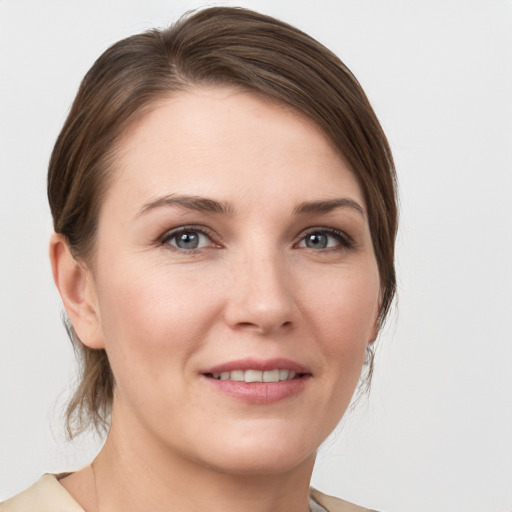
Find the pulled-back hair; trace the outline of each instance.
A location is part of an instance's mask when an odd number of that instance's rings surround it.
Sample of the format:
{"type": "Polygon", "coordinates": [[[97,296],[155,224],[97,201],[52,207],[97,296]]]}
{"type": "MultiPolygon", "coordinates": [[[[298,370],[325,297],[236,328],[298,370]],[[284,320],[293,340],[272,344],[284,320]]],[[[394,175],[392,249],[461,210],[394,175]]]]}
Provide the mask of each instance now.
{"type": "MultiPolygon", "coordinates": [[[[369,226],[381,281],[380,325],[384,321],[395,293],[394,247],[397,227],[396,187],[394,166],[387,140],[362,88],[348,69],[333,53],[309,36],[282,21],[241,8],[215,7],[188,14],[167,29],[150,31],[121,40],[105,51],[85,76],[52,153],[48,174],[48,195],[55,231],[63,235],[75,259],[88,263],[93,258],[99,210],[115,168],[116,151],[120,138],[127,128],[157,105],[159,100],[177,91],[185,91],[197,86],[222,85],[237,87],[273,101],[290,106],[316,123],[336,147],[358,180],[366,202],[369,226]]],[[[80,361],[81,374],[78,387],[67,409],[68,433],[72,436],[90,426],[108,427],[114,380],[105,350],[90,349],[81,343],[68,319],[68,330],[80,361]]],[[[366,374],[372,376],[373,353],[366,374]]]]}

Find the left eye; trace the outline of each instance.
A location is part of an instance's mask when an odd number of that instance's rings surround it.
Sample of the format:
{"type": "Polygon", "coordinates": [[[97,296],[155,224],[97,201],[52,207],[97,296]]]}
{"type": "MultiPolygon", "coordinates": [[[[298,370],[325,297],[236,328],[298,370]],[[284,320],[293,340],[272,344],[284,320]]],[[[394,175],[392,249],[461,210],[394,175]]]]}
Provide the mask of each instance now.
{"type": "Polygon", "coordinates": [[[186,229],[169,233],[164,242],[178,249],[187,250],[193,250],[206,247],[211,244],[210,238],[204,233],[197,230],[186,229]]]}
{"type": "Polygon", "coordinates": [[[344,246],[350,245],[344,236],[341,233],[321,231],[309,232],[304,236],[298,245],[300,247],[304,247],[319,250],[333,248],[341,245],[344,246]]]}

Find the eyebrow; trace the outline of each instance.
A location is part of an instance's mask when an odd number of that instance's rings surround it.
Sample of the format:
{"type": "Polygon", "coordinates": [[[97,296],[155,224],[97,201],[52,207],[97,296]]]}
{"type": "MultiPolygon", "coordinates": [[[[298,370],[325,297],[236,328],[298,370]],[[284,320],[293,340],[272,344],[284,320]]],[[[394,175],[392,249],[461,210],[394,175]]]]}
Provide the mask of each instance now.
{"type": "Polygon", "coordinates": [[[348,198],[337,198],[335,199],[306,202],[298,204],[294,209],[294,213],[299,215],[302,214],[326,214],[337,208],[350,208],[356,211],[366,219],[366,213],[362,206],[357,202],[348,198]]]}
{"type": "Polygon", "coordinates": [[[186,209],[203,212],[228,215],[232,215],[232,208],[228,203],[193,195],[177,195],[171,194],[156,199],[144,204],[138,212],[136,218],[152,210],[166,206],[179,206],[186,209]]]}
{"type": "MultiPolygon", "coordinates": [[[[229,216],[233,214],[233,209],[229,203],[194,195],[177,195],[171,194],[156,199],[144,204],[135,217],[138,217],[150,211],[161,207],[170,206],[178,206],[186,209],[229,216]]],[[[356,211],[364,217],[366,217],[365,211],[361,205],[352,199],[346,198],[337,198],[335,199],[304,202],[299,204],[295,207],[293,212],[295,215],[314,214],[326,214],[337,208],[350,208],[356,211]]]]}

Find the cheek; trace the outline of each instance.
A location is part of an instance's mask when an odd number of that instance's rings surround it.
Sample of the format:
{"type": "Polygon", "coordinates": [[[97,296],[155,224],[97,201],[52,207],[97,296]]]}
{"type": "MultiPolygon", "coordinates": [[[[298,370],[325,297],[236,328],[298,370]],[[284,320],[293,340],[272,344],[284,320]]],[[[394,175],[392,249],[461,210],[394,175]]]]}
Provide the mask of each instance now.
{"type": "Polygon", "coordinates": [[[367,344],[372,338],[378,316],[380,288],[378,271],[370,266],[344,272],[333,272],[322,279],[318,277],[310,282],[307,287],[310,292],[304,292],[310,305],[309,309],[315,321],[316,328],[322,331],[326,339],[332,340],[335,346],[339,345],[334,341],[342,339],[351,344],[367,344]]]}
{"type": "Polygon", "coordinates": [[[219,297],[215,296],[216,287],[210,285],[203,275],[200,280],[196,275],[179,272],[164,271],[155,267],[139,272],[133,267],[124,266],[98,280],[102,285],[99,292],[102,332],[106,349],[117,380],[121,379],[123,374],[152,375],[156,378],[167,378],[172,373],[154,371],[160,368],[176,367],[185,365],[189,355],[203,343],[219,306],[219,297]]]}
{"type": "Polygon", "coordinates": [[[309,293],[309,316],[306,321],[312,327],[311,336],[315,335],[323,355],[329,378],[336,382],[333,390],[335,394],[351,394],[357,383],[364,363],[367,347],[374,337],[379,308],[379,297],[380,289],[378,273],[370,267],[357,272],[353,271],[347,274],[331,275],[331,279],[323,281],[324,289],[322,293],[309,293]]]}

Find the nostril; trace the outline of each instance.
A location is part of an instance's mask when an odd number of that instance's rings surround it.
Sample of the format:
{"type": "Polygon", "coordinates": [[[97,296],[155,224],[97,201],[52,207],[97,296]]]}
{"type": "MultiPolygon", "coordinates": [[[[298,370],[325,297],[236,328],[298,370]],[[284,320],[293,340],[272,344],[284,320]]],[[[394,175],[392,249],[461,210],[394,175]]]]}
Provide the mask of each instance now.
{"type": "Polygon", "coordinates": [[[281,324],[276,324],[270,323],[266,324],[262,321],[261,324],[254,322],[238,322],[234,327],[235,329],[242,330],[252,330],[260,332],[265,334],[279,330],[283,329],[286,330],[290,330],[293,325],[293,321],[286,321],[281,324]]]}
{"type": "Polygon", "coordinates": [[[239,322],[238,325],[238,327],[243,328],[258,328],[257,324],[249,322],[239,322]]]}

